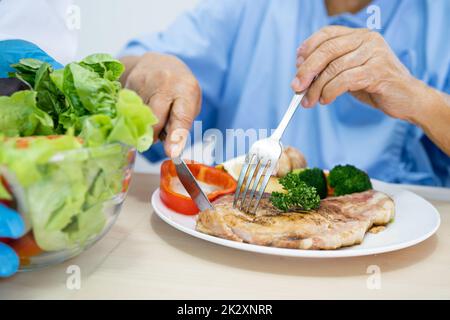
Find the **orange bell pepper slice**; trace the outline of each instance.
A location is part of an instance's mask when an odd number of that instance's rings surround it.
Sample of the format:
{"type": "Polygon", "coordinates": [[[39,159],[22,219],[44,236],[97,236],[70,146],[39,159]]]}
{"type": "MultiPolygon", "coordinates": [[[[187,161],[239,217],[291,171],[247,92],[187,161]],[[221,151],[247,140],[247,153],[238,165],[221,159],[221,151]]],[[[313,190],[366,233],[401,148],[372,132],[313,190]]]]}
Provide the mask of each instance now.
{"type": "MultiPolygon", "coordinates": [[[[178,179],[175,166],[171,160],[166,160],[161,167],[160,190],[160,198],[167,207],[179,213],[187,215],[193,215],[198,214],[199,210],[194,201],[188,196],[179,193],[172,188],[172,179],[178,179]]],[[[227,194],[234,193],[238,184],[231,175],[219,169],[191,161],[186,161],[187,165],[196,179],[204,183],[218,187],[219,189],[207,194],[209,200],[212,201],[223,195],[227,194]]]]}

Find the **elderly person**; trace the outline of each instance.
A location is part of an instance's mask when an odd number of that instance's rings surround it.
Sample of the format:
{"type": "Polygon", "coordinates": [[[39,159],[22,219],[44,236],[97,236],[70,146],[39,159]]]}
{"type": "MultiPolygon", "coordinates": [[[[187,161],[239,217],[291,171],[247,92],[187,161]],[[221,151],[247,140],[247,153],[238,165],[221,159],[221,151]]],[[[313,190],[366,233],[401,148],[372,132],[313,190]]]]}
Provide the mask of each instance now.
{"type": "MultiPolygon", "coordinates": [[[[223,131],[228,128],[276,128],[294,92],[309,89],[301,104],[308,110],[300,110],[293,119],[283,139],[284,143],[298,147],[305,153],[310,165],[329,168],[339,163],[352,163],[368,171],[371,176],[390,182],[450,186],[450,97],[445,93],[450,91],[450,42],[446,31],[450,29],[450,2],[445,0],[321,0],[205,0],[194,10],[183,15],[164,32],[141,37],[130,42],[120,55],[127,68],[122,82],[139,93],[162,121],[156,128],[156,135],[165,127],[168,133],[164,149],[169,156],[180,152],[184,140],[174,134],[175,128],[189,129],[198,114],[204,129],[215,127],[223,131]],[[367,30],[368,23],[377,17],[378,11],[380,20],[379,30],[367,30]]],[[[163,156],[162,146],[153,148],[148,155],[151,160],[163,156]]]]}

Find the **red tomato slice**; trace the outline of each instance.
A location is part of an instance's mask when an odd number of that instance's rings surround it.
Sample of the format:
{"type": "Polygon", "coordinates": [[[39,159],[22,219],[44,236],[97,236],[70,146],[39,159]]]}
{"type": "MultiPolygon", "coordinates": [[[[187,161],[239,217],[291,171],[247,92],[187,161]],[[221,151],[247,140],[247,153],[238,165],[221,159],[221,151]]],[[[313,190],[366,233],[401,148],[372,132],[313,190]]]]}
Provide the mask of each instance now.
{"type": "Polygon", "coordinates": [[[9,244],[17,254],[20,259],[21,265],[28,265],[30,262],[30,258],[38,255],[44,251],[37,245],[32,232],[32,230],[25,235],[19,239],[10,241],[9,244]]]}
{"type": "Polygon", "coordinates": [[[9,243],[13,240],[12,239],[6,238],[0,238],[0,242],[8,244],[9,243]]]}

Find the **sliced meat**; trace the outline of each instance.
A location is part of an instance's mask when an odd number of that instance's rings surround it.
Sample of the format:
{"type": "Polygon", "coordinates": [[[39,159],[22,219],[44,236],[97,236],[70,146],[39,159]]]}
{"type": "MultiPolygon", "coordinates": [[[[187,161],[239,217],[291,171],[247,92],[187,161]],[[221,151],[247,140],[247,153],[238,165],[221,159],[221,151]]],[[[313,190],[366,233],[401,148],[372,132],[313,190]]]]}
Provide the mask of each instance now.
{"type": "Polygon", "coordinates": [[[318,210],[306,213],[292,212],[284,213],[273,207],[269,199],[269,195],[265,195],[261,202],[256,215],[250,215],[233,208],[233,195],[228,195],[220,198],[214,202],[215,210],[207,210],[200,213],[197,222],[197,230],[215,236],[231,240],[266,246],[301,249],[324,250],[336,249],[361,243],[366,232],[373,226],[386,225],[393,218],[395,206],[393,200],[385,194],[374,190],[340,197],[323,199],[318,210]]]}

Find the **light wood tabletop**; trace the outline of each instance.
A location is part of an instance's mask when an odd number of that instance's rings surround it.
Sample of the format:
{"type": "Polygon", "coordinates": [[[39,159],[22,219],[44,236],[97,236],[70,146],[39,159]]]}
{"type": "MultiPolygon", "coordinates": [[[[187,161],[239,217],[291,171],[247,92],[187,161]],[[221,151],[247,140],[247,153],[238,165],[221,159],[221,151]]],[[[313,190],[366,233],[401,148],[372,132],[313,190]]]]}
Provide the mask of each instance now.
{"type": "Polygon", "coordinates": [[[38,271],[18,274],[10,279],[0,280],[0,299],[246,299],[337,299],[354,298],[358,299],[425,298],[450,299],[450,203],[432,201],[441,214],[442,224],[436,235],[416,246],[395,252],[372,256],[336,259],[305,259],[271,256],[240,251],[220,246],[195,238],[176,230],[165,223],[154,214],[150,202],[150,195],[158,187],[159,176],[135,173],[130,192],[117,222],[108,234],[93,247],[81,255],[65,263],[38,271]],[[80,289],[70,286],[71,266],[77,266],[81,272],[80,289]],[[380,274],[372,274],[379,269],[380,274]]]}

